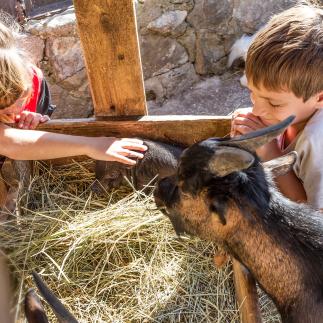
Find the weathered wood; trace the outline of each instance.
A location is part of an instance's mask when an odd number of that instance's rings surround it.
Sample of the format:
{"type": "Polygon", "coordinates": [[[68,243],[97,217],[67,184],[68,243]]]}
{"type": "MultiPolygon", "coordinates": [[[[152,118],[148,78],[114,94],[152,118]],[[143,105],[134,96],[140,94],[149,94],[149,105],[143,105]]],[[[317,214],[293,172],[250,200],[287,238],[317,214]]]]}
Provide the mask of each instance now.
{"type": "Polygon", "coordinates": [[[13,295],[10,282],[11,280],[9,274],[7,259],[7,258],[1,249],[0,251],[0,284],[1,288],[0,299],[0,322],[13,323],[14,321],[13,316],[10,312],[11,307],[12,305],[11,303],[13,299],[13,295]]]}
{"type": "Polygon", "coordinates": [[[136,26],[135,10],[133,0],[74,0],[75,11],[77,20],[80,38],[82,43],[94,106],[95,116],[127,116],[131,115],[140,116],[147,114],[141,64],[136,26]]]}
{"type": "Polygon", "coordinates": [[[207,138],[216,136],[221,137],[229,134],[231,119],[230,117],[202,116],[147,116],[131,120],[96,120],[95,118],[83,119],[69,119],[53,120],[41,125],[36,129],[46,131],[76,135],[93,136],[135,137],[149,138],[150,139],[189,145],[207,138]]]}
{"type": "Polygon", "coordinates": [[[250,272],[239,262],[233,258],[233,263],[234,281],[237,300],[239,307],[241,322],[244,323],[260,323],[262,322],[260,310],[258,302],[258,298],[256,286],[256,283],[250,272]]]}
{"type": "MultiPolygon", "coordinates": [[[[8,190],[5,181],[2,176],[1,172],[0,171],[0,211],[5,204],[7,198],[8,190]]],[[[0,212],[0,223],[2,219],[1,211],[0,212]]]]}

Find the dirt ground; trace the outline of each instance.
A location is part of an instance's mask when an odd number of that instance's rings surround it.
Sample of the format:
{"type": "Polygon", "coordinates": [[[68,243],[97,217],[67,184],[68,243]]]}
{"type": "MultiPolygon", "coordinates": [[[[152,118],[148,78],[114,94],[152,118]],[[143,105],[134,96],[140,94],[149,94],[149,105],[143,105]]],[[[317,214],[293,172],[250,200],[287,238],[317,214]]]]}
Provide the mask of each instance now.
{"type": "Polygon", "coordinates": [[[176,114],[197,115],[226,115],[238,108],[251,106],[251,103],[248,89],[241,86],[239,80],[241,75],[229,73],[227,73],[221,76],[216,76],[202,80],[193,86],[193,87],[174,98],[168,100],[160,105],[152,101],[148,101],[148,109],[150,115],[172,115],[176,114]]]}

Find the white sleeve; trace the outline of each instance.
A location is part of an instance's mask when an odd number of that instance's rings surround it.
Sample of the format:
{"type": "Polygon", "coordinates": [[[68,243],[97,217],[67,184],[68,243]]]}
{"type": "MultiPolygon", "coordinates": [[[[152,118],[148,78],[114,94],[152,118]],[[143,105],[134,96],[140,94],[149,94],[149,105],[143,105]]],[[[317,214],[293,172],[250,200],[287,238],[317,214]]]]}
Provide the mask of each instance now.
{"type": "Polygon", "coordinates": [[[303,133],[299,139],[295,148],[298,153],[298,159],[294,167],[294,171],[298,177],[302,182],[307,196],[307,200],[309,204],[313,207],[318,208],[323,208],[323,147],[322,142],[319,137],[319,134],[311,135],[307,133],[303,133]]]}

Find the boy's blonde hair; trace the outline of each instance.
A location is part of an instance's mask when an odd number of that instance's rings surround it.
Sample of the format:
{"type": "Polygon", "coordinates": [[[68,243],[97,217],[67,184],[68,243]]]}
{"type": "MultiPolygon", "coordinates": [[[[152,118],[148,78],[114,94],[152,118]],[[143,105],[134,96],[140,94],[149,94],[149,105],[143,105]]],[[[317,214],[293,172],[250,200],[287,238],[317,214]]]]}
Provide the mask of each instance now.
{"type": "Polygon", "coordinates": [[[323,10],[321,9],[305,5],[301,5],[287,10],[271,18],[267,25],[259,32],[250,47],[248,51],[246,62],[246,74],[247,78],[254,86],[258,87],[262,86],[269,90],[278,91],[285,90],[293,92],[297,97],[302,98],[304,102],[314,95],[323,90],[323,10]]]}
{"type": "Polygon", "coordinates": [[[25,92],[32,87],[32,73],[29,67],[29,63],[27,58],[21,50],[17,47],[15,38],[13,32],[0,21],[0,109],[3,109],[11,105],[25,92]]]}

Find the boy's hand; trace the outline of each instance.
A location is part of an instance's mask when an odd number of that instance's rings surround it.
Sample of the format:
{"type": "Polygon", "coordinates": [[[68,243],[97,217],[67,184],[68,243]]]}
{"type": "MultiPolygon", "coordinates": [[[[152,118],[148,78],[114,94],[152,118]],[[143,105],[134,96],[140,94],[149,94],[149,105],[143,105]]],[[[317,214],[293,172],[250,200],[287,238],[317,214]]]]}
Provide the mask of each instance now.
{"type": "Polygon", "coordinates": [[[259,118],[252,113],[252,108],[244,108],[236,110],[232,115],[231,130],[230,134],[231,136],[232,137],[245,134],[266,127],[259,118]]]}
{"type": "MultiPolygon", "coordinates": [[[[230,133],[231,137],[237,136],[245,134],[267,127],[260,119],[251,112],[253,110],[249,109],[243,109],[237,110],[233,113],[232,118],[231,127],[231,131],[230,133]]],[[[267,161],[271,159],[282,155],[282,152],[279,146],[277,138],[257,149],[256,152],[262,161],[267,161]]]]}
{"type": "Polygon", "coordinates": [[[45,115],[42,115],[38,113],[28,111],[24,111],[17,115],[16,118],[16,123],[18,124],[18,128],[23,129],[30,129],[28,130],[36,129],[37,127],[40,123],[44,123],[50,120],[49,116],[45,115]]]}
{"type": "Polygon", "coordinates": [[[147,146],[144,145],[142,140],[137,139],[123,138],[122,139],[102,137],[97,137],[99,138],[95,138],[94,144],[91,148],[91,153],[88,154],[88,156],[94,159],[99,160],[114,161],[130,165],[136,165],[136,159],[142,159],[144,155],[141,153],[147,151],[147,146]]]}

